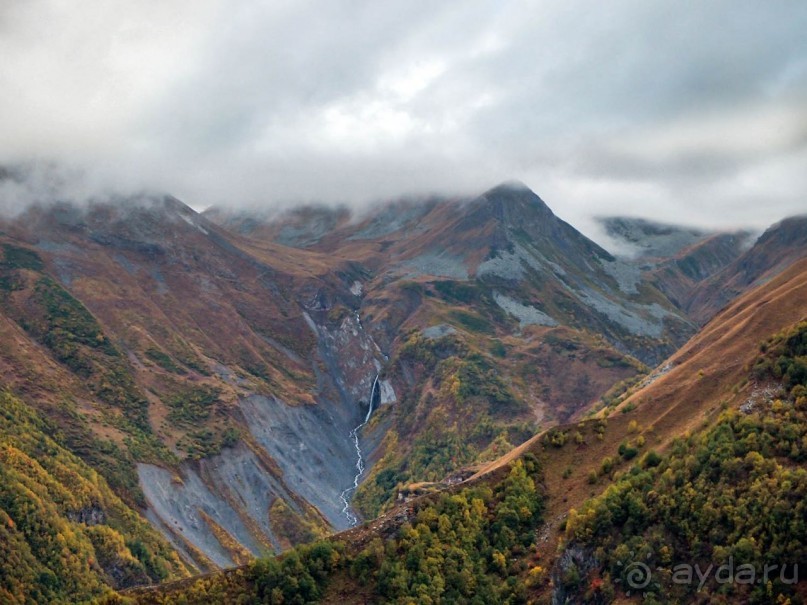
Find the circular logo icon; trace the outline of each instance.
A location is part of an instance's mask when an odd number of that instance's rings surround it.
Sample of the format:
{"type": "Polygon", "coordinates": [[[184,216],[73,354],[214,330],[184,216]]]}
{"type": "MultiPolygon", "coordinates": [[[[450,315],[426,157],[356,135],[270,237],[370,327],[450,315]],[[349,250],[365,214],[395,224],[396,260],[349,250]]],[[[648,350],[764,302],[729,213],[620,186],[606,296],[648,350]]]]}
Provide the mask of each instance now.
{"type": "Polygon", "coordinates": [[[641,590],[647,587],[650,583],[652,574],[650,568],[642,562],[632,562],[626,569],[625,576],[627,584],[631,589],[641,590]]]}

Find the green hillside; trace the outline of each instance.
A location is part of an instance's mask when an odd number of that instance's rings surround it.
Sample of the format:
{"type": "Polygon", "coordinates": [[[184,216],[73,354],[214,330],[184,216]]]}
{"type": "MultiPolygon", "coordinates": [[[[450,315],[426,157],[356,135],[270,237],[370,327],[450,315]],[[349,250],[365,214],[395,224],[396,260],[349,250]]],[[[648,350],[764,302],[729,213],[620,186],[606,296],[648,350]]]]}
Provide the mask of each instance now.
{"type": "Polygon", "coordinates": [[[78,458],[59,445],[52,436],[54,430],[24,404],[7,392],[0,392],[0,602],[9,604],[76,603],[110,592],[110,587],[122,588],[186,576],[189,572],[170,547],[148,523],[124,504],[111,490],[103,478],[78,458]]]}
{"type": "Polygon", "coordinates": [[[566,550],[577,552],[558,573],[563,591],[591,601],[609,602],[617,589],[646,592],[646,603],[691,602],[701,585],[715,594],[702,602],[786,603],[793,594],[793,584],[807,569],[793,570],[807,559],[807,471],[803,465],[807,459],[807,321],[792,328],[761,345],[761,356],[751,372],[762,394],[749,400],[739,411],[726,411],[715,425],[704,433],[679,439],[666,457],[650,453],[598,497],[588,502],[580,511],[569,513],[566,550]],[[733,563],[735,582],[722,582],[715,569],[733,563]],[[713,571],[703,583],[696,574],[689,580],[687,567],[696,565],[703,571],[714,565],[713,571]]]}

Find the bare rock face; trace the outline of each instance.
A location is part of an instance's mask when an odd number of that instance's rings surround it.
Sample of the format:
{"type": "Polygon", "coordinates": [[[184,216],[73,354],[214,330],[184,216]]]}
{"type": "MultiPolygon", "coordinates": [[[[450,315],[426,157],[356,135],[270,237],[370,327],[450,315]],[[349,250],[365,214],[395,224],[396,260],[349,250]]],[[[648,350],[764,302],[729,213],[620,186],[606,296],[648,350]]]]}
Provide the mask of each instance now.
{"type": "Polygon", "coordinates": [[[575,579],[584,581],[587,576],[600,566],[592,550],[573,545],[565,549],[562,555],[557,560],[552,570],[552,581],[554,588],[552,595],[552,605],[564,605],[571,602],[566,585],[572,583],[575,579]]]}
{"type": "Polygon", "coordinates": [[[73,522],[80,523],[90,526],[102,524],[106,523],[107,518],[106,513],[100,506],[101,505],[93,504],[74,511],[70,511],[66,513],[67,518],[73,522]]]}
{"type": "MultiPolygon", "coordinates": [[[[346,314],[336,322],[327,319],[331,306],[322,296],[316,296],[307,303],[304,316],[317,341],[316,364],[325,369],[318,371],[316,403],[307,405],[292,405],[275,397],[253,393],[238,400],[238,412],[249,432],[248,447],[243,443],[197,463],[186,463],[181,467],[179,477],[157,466],[142,464],[138,467],[140,481],[149,504],[150,518],[180,550],[202,567],[228,567],[243,561],[245,552],[255,556],[280,551],[289,540],[277,534],[270,512],[275,502],[281,500],[291,512],[325,532],[349,528],[355,515],[346,508],[339,495],[353,484],[357,474],[357,449],[349,433],[367,417],[373,385],[381,368],[384,357],[355,314],[346,314]],[[200,560],[199,552],[209,561],[200,560]]],[[[376,397],[376,404],[395,402],[394,387],[385,380],[376,397]]],[[[370,457],[374,448],[368,441],[361,455],[370,457]]]]}

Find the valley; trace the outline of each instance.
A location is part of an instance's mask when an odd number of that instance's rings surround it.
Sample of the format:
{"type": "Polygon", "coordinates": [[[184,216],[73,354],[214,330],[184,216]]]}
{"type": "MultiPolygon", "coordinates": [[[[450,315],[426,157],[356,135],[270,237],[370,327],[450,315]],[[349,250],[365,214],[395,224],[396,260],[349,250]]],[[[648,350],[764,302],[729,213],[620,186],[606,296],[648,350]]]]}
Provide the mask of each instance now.
{"type": "MultiPolygon", "coordinates": [[[[305,207],[279,214],[212,209],[200,214],[170,196],[33,207],[0,225],[0,368],[4,393],[52,431],[53,444],[96,475],[105,496],[89,496],[88,507],[103,510],[101,526],[123,531],[106,510],[113,495],[140,524],[132,535],[149,532],[147,554],[124,532],[119,555],[147,569],[155,548],[170,560],[158,575],[119,574],[101,560],[89,565],[79,587],[53,587],[52,598],[117,598],[113,591],[227,569],[235,590],[255,560],[336,535],[348,561],[377,537],[394,540],[403,523],[446,507],[452,494],[467,494],[466,506],[478,497],[490,511],[505,511],[497,483],[508,475],[531,495],[530,513],[511,528],[535,527],[542,540],[520,546],[523,536],[500,546],[519,559],[527,545],[546,571],[529,580],[502,568],[528,592],[543,594],[561,545],[567,516],[630,468],[613,453],[641,442],[663,454],[679,436],[705,430],[749,393],[743,377],[759,342],[807,316],[801,284],[807,252],[807,224],[802,216],[782,221],[756,239],[748,232],[714,233],[621,218],[606,223],[610,237],[636,249],[629,256],[612,254],[554,215],[544,201],[520,183],[506,183],[474,197],[392,201],[362,215],[327,207],[305,207]],[[613,460],[604,474],[599,467],[605,458],[613,460]]],[[[86,521],[68,517],[66,528],[85,532],[86,521]]],[[[149,591],[131,597],[146,602],[162,593],[149,591]]],[[[18,588],[8,597],[25,602],[18,588]]]]}
{"type": "Polygon", "coordinates": [[[225,602],[238,596],[266,601],[339,602],[465,602],[482,595],[486,602],[581,603],[638,602],[801,602],[804,578],[798,570],[804,555],[804,403],[804,350],[807,261],[801,260],[768,283],[753,289],[726,308],[670,360],[670,370],[634,390],[622,402],[587,419],[545,430],[463,482],[398,506],[369,524],[297,550],[293,556],[258,563],[204,579],[176,582],[158,590],[140,590],[129,593],[135,604],[225,602]],[[692,561],[725,564],[729,559],[760,575],[765,564],[785,561],[786,574],[771,574],[771,583],[719,583],[714,575],[692,581],[676,575],[692,561]],[[527,494],[523,507],[505,517],[505,505],[527,494]],[[685,493],[669,485],[672,480],[698,484],[685,493]],[[777,513],[749,514],[748,507],[774,507],[777,513]],[[736,532],[706,545],[699,537],[736,532]],[[496,531],[484,523],[468,528],[477,511],[496,531]],[[648,576],[631,575],[638,563],[648,570],[648,576]],[[728,524],[715,507],[738,518],[728,524]],[[465,512],[471,501],[480,508],[465,512]]]}
{"type": "Polygon", "coordinates": [[[0,605],[807,605],[807,46],[807,2],[541,2],[275,1],[0,0],[0,605]]]}

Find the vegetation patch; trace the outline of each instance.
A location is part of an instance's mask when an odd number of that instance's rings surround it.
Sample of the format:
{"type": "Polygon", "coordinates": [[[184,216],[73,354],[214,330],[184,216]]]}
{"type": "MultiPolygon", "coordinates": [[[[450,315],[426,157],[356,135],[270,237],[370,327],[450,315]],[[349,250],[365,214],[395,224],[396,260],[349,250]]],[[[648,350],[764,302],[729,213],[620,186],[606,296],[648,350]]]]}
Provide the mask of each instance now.
{"type": "Polygon", "coordinates": [[[395,410],[394,440],[386,438],[381,450],[386,452],[357,492],[354,503],[365,517],[371,518],[393,505],[400,490],[410,483],[438,482],[469,465],[501,455],[513,444],[527,439],[535,432],[527,405],[518,399],[490,357],[474,349],[454,334],[434,339],[425,338],[418,331],[412,331],[400,349],[398,359],[423,369],[418,371],[423,381],[419,387],[406,393],[395,410]],[[414,435],[407,442],[401,442],[400,435],[414,435]]]}
{"type": "Polygon", "coordinates": [[[155,347],[149,347],[144,353],[146,357],[163,369],[172,373],[182,375],[187,373],[185,370],[175,363],[172,357],[163,351],[155,347]]]}
{"type": "Polygon", "coordinates": [[[181,426],[193,427],[209,419],[213,410],[218,402],[221,392],[218,388],[206,385],[201,385],[182,389],[163,398],[170,411],[167,418],[181,426]]]}
{"type": "Polygon", "coordinates": [[[481,294],[479,288],[472,284],[450,280],[438,281],[432,282],[432,285],[440,297],[447,301],[468,304],[477,302],[480,298],[481,294]]]}
{"type": "MultiPolygon", "coordinates": [[[[725,411],[713,427],[701,434],[677,440],[666,457],[650,451],[629,472],[579,511],[571,511],[566,527],[567,547],[589,552],[598,564],[593,572],[570,573],[564,589],[579,598],[610,602],[619,586],[628,587],[628,573],[640,562],[653,572],[644,590],[645,602],[691,602],[699,588],[699,582],[676,582],[688,565],[698,564],[701,569],[729,564],[761,575],[766,565],[776,565],[777,571],[762,582],[718,582],[714,574],[705,579],[701,592],[715,595],[710,602],[788,603],[793,596],[793,566],[807,559],[807,470],[807,374],[800,369],[807,351],[807,321],[765,343],[752,373],[758,378],[782,380],[789,395],[742,411],[725,411]]],[[[621,444],[619,454],[627,460],[639,453],[628,443],[621,444]]]]}
{"type": "Polygon", "coordinates": [[[494,333],[494,328],[492,323],[478,314],[456,309],[449,312],[449,317],[466,329],[472,332],[489,335],[494,333]]]}
{"type": "Polygon", "coordinates": [[[178,443],[178,447],[188,453],[189,458],[195,459],[199,459],[219,454],[225,448],[233,447],[240,440],[240,433],[234,426],[229,426],[223,429],[215,428],[203,428],[191,431],[182,437],[178,443]]]}
{"type": "Polygon", "coordinates": [[[11,245],[12,244],[2,243],[3,258],[0,262],[0,270],[5,269],[26,269],[40,272],[44,270],[44,263],[39,254],[32,250],[11,245]]]}
{"type": "Polygon", "coordinates": [[[406,604],[413,603],[525,603],[530,587],[543,581],[545,573],[534,557],[535,530],[541,523],[543,500],[539,487],[541,475],[537,460],[530,455],[512,464],[506,477],[493,487],[469,487],[453,493],[440,493],[420,502],[409,518],[386,539],[378,537],[359,550],[351,552],[342,542],[324,541],[297,548],[279,558],[262,559],[239,571],[200,579],[193,583],[165,592],[144,592],[134,595],[137,603],[183,604],[248,603],[299,603],[334,602],[335,595],[328,592],[336,578],[352,587],[351,594],[363,594],[367,602],[406,604]]]}
{"type": "Polygon", "coordinates": [[[79,602],[111,592],[109,586],[120,588],[152,583],[187,575],[187,570],[167,543],[136,513],[115,496],[105,482],[97,473],[51,438],[49,426],[23,403],[8,393],[0,392],[0,603],[58,603],[79,602]]]}
{"type": "Polygon", "coordinates": [[[322,538],[326,533],[322,527],[292,510],[282,498],[276,498],[269,509],[269,519],[272,530],[284,548],[290,548],[295,544],[309,543],[318,538],[322,538]]]}

